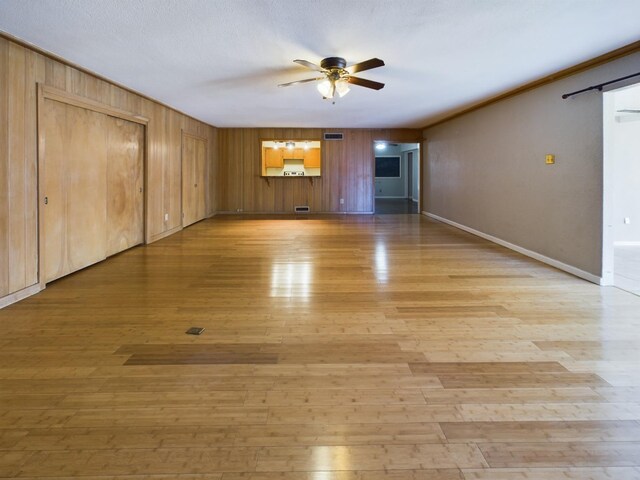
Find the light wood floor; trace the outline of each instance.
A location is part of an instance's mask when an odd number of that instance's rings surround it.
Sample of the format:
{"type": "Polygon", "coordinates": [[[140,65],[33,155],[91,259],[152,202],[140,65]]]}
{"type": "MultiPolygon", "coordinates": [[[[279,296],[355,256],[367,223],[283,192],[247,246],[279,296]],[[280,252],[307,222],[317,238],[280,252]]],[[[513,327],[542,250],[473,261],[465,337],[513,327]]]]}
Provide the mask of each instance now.
{"type": "Polygon", "coordinates": [[[614,250],[614,273],[615,277],[614,282],[617,287],[632,293],[636,295],[640,295],[640,246],[616,246],[614,250]]]}
{"type": "Polygon", "coordinates": [[[52,284],[43,293],[0,311],[0,478],[14,478],[279,480],[640,479],[640,298],[615,288],[601,288],[467,234],[417,215],[269,218],[220,217],[194,225],[183,232],[146,247],[139,247],[52,284]],[[207,328],[201,337],[183,334],[191,325],[207,328]]]}

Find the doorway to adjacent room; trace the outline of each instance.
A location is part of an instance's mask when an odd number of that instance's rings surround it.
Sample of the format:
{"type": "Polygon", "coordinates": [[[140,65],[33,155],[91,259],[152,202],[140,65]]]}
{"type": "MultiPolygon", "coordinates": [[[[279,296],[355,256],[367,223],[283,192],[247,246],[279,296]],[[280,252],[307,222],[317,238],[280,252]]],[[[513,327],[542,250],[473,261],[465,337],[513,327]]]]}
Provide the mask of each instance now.
{"type": "Polygon", "coordinates": [[[376,141],[374,145],[375,163],[375,214],[419,214],[420,176],[420,143],[395,143],[376,141]]]}
{"type": "Polygon", "coordinates": [[[603,103],[604,149],[603,190],[603,284],[615,286],[640,296],[640,83],[604,93],[603,103]]]}

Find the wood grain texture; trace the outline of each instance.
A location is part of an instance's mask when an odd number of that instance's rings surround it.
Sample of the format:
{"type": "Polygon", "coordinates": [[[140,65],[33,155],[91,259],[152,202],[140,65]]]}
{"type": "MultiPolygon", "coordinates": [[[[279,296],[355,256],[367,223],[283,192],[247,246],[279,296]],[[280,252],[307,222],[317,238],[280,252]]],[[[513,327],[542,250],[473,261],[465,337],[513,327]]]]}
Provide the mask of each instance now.
{"type": "Polygon", "coordinates": [[[216,129],[63,62],[0,36],[0,299],[20,298],[12,295],[38,283],[39,254],[38,249],[38,189],[37,83],[81,97],[95,104],[128,112],[133,116],[141,116],[149,119],[147,146],[148,162],[146,166],[146,241],[151,242],[181,228],[181,130],[186,131],[207,139],[206,180],[206,209],[208,216],[216,211],[217,196],[213,193],[217,185],[216,146],[216,129]],[[165,214],[169,214],[169,220],[165,221],[165,214]]]}
{"type": "Polygon", "coordinates": [[[34,126],[36,122],[36,110],[28,107],[35,106],[36,98],[35,83],[39,80],[35,54],[9,42],[0,42],[0,216],[0,297],[22,290],[37,283],[37,218],[36,205],[37,167],[35,151],[37,143],[34,126]]]}
{"type": "MultiPolygon", "coordinates": [[[[64,202],[65,210],[64,226],[65,230],[63,235],[67,262],[62,264],[59,275],[53,278],[47,277],[47,281],[80,269],[106,258],[107,242],[107,139],[106,135],[107,117],[99,113],[67,105],[66,126],[63,139],[65,156],[60,163],[62,174],[64,198],[49,200],[64,202]]],[[[61,265],[59,259],[45,257],[46,265],[61,265]]],[[[43,215],[49,216],[46,206],[43,215]]],[[[51,266],[46,269],[51,272],[51,266]]]]}
{"type": "Polygon", "coordinates": [[[292,213],[295,206],[304,205],[309,206],[311,212],[330,212],[373,213],[374,188],[373,181],[373,140],[385,140],[401,142],[420,142],[422,133],[418,130],[348,129],[250,128],[244,129],[218,129],[219,139],[219,168],[218,200],[220,212],[271,213],[292,213]],[[345,138],[341,141],[322,141],[320,152],[321,176],[312,178],[296,177],[271,177],[267,179],[262,176],[262,154],[261,141],[277,139],[298,140],[323,139],[323,132],[342,132],[345,138]]]}
{"type": "Polygon", "coordinates": [[[625,375],[626,383],[640,384],[638,373],[611,351],[633,352],[640,344],[637,322],[638,298],[625,292],[600,288],[485,241],[420,216],[320,215],[302,219],[291,216],[216,216],[159,242],[121,253],[94,267],[61,279],[36,296],[0,311],[4,331],[0,341],[0,478],[206,478],[233,480],[295,480],[558,479],[636,479],[639,471],[640,417],[639,386],[613,386],[599,375],[625,375]],[[205,334],[191,337],[183,332],[190,326],[204,326],[205,334]]]}
{"type": "Polygon", "coordinates": [[[116,132],[123,127],[117,125],[116,120],[101,113],[47,99],[43,106],[43,136],[46,147],[41,159],[43,166],[44,192],[47,202],[42,209],[45,220],[44,235],[46,239],[45,270],[45,281],[51,281],[95,263],[127,247],[124,228],[133,228],[133,240],[141,241],[142,236],[141,197],[137,191],[132,196],[130,183],[141,184],[141,178],[131,174],[141,170],[140,155],[137,151],[142,147],[135,133],[139,133],[138,126],[130,123],[135,138],[117,138],[116,132]],[[132,169],[128,164],[132,161],[126,151],[132,140],[136,140],[132,169]],[[137,205],[128,205],[127,197],[139,200],[137,205]],[[120,151],[124,142],[125,152],[120,151]]]}
{"type": "Polygon", "coordinates": [[[145,146],[144,135],[144,126],[121,119],[107,116],[107,176],[106,180],[107,188],[107,221],[106,225],[107,235],[107,248],[106,255],[110,256],[142,243],[144,239],[144,153],[145,146]]]}
{"type": "Polygon", "coordinates": [[[208,185],[206,176],[207,174],[207,139],[188,134],[183,133],[182,140],[182,226],[185,227],[205,218],[207,216],[206,195],[208,185]]]}
{"type": "Polygon", "coordinates": [[[48,232],[47,240],[44,244],[44,258],[49,260],[44,266],[44,278],[48,280],[60,277],[65,274],[65,267],[68,263],[66,244],[66,223],[67,217],[65,187],[65,169],[63,164],[65,157],[65,146],[67,109],[64,104],[50,100],[45,100],[41,109],[42,121],[40,128],[44,146],[44,150],[40,154],[41,173],[43,186],[43,197],[42,202],[46,204],[46,213],[42,207],[43,227],[43,233],[48,232]],[[56,201],[49,202],[48,196],[56,201]]]}

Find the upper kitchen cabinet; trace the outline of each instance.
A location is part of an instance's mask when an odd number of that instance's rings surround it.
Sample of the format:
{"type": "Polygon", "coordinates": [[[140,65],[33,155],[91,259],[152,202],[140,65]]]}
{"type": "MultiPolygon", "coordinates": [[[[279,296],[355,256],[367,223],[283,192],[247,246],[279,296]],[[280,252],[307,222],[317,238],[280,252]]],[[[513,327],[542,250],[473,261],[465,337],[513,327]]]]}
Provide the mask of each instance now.
{"type": "Polygon", "coordinates": [[[321,159],[320,148],[310,148],[306,153],[304,157],[304,168],[321,168],[321,159]]]}
{"type": "Polygon", "coordinates": [[[282,150],[282,153],[283,159],[288,160],[302,160],[304,159],[305,151],[303,148],[286,148],[282,150]]]}
{"type": "Polygon", "coordinates": [[[262,160],[262,176],[280,176],[284,177],[295,176],[307,176],[316,177],[321,175],[321,142],[317,140],[270,140],[261,142],[262,160]]]}
{"type": "Polygon", "coordinates": [[[277,168],[281,169],[284,165],[283,160],[283,153],[281,149],[275,149],[267,147],[263,147],[263,163],[266,168],[277,168]]]}

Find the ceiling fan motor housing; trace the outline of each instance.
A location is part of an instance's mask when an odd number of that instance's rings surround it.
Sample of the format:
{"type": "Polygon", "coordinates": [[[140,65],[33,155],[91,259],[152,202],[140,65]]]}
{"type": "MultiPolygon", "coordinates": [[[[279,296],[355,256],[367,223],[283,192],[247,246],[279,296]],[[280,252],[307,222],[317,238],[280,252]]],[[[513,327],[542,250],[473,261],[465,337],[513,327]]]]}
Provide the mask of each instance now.
{"type": "Polygon", "coordinates": [[[333,69],[344,69],[346,66],[346,62],[344,58],[338,57],[329,57],[322,60],[320,65],[324,69],[330,70],[333,69]]]}

